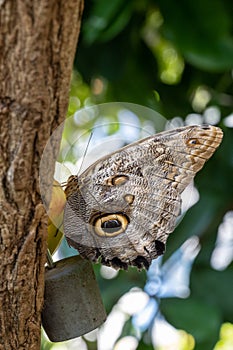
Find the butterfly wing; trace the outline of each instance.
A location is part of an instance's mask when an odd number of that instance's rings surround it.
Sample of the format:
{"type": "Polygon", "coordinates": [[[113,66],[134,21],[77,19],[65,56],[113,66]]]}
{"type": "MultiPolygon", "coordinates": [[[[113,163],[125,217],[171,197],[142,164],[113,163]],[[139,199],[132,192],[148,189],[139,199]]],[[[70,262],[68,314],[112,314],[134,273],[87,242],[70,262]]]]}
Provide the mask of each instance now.
{"type": "Polygon", "coordinates": [[[134,265],[139,268],[144,267],[148,268],[153,259],[164,253],[167,237],[174,229],[181,205],[181,194],[204,164],[212,155],[221,142],[222,132],[219,128],[211,126],[190,126],[161,133],[132,144],[99,160],[85,171],[79,178],[73,176],[67,187],[67,201],[64,218],[64,231],[70,245],[78,249],[81,255],[94,261],[100,259],[102,263],[117,268],[127,269],[128,265],[134,265]]]}

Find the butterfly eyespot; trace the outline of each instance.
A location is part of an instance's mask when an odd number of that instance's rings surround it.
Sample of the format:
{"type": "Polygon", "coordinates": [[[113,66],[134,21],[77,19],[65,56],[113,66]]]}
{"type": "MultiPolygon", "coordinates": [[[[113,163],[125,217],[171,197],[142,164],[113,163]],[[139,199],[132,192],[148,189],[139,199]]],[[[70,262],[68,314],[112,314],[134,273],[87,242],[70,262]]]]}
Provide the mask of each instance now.
{"type": "Polygon", "coordinates": [[[129,179],[130,178],[126,175],[117,175],[113,176],[107,179],[107,185],[114,186],[119,186],[125,184],[129,179]]]}
{"type": "Polygon", "coordinates": [[[99,236],[109,237],[113,237],[120,234],[121,233],[125,232],[129,222],[129,218],[124,214],[120,213],[113,214],[112,213],[108,214],[104,214],[100,215],[97,217],[95,217],[93,222],[92,223],[93,229],[95,234],[99,236]]]}
{"type": "Polygon", "coordinates": [[[101,224],[101,228],[107,233],[113,233],[114,231],[118,231],[121,227],[122,225],[120,221],[116,219],[112,220],[110,220],[106,221],[101,224]]]}
{"type": "Polygon", "coordinates": [[[191,146],[194,145],[198,144],[198,142],[199,144],[198,139],[194,138],[190,139],[187,141],[187,144],[191,146]]]}
{"type": "Polygon", "coordinates": [[[132,204],[135,198],[135,196],[131,194],[127,194],[124,196],[124,200],[130,205],[132,204]]]}

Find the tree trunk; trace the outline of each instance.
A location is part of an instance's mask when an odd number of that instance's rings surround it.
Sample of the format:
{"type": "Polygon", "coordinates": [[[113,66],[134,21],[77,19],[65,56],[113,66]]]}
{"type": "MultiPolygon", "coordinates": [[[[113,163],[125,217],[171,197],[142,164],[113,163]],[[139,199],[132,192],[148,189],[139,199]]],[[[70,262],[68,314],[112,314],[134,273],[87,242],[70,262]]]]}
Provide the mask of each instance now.
{"type": "MultiPolygon", "coordinates": [[[[46,241],[47,219],[41,200],[39,189],[39,168],[41,156],[46,143],[56,126],[64,120],[68,103],[68,94],[73,62],[79,31],[83,6],[83,0],[0,0],[0,7],[0,266],[0,348],[5,350],[12,349],[40,349],[40,315],[43,304],[44,282],[44,266],[46,258],[46,241]]],[[[57,153],[59,148],[59,139],[54,146],[54,154],[50,155],[48,173],[51,181],[53,176],[54,166],[54,157],[57,153]]]]}

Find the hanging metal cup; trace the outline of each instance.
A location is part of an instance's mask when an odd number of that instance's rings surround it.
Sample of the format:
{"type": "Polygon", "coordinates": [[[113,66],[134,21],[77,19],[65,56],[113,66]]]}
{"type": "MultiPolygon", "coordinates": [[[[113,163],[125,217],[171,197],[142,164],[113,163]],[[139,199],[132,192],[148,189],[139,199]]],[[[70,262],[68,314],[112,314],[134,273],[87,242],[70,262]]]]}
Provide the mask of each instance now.
{"type": "Polygon", "coordinates": [[[79,256],[74,256],[56,262],[54,268],[46,268],[45,279],[45,283],[44,308],[42,314],[42,324],[49,339],[53,342],[59,342],[78,337],[91,331],[101,325],[106,320],[106,313],[102,301],[98,285],[94,273],[92,265],[88,260],[85,260],[79,256]]]}

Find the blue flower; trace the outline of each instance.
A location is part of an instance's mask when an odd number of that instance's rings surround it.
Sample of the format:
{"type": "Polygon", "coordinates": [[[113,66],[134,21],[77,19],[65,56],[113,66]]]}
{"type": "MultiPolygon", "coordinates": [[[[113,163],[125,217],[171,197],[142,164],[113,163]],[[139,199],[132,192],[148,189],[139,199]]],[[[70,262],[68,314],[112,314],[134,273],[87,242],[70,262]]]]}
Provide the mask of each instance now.
{"type": "Polygon", "coordinates": [[[156,317],[160,317],[159,304],[161,298],[168,298],[172,297],[185,298],[189,296],[190,291],[189,287],[190,275],[193,263],[200,250],[199,241],[197,237],[191,237],[177,250],[173,254],[163,265],[161,256],[153,261],[147,273],[147,281],[144,290],[150,297],[147,304],[144,309],[133,315],[132,320],[134,327],[142,332],[151,327],[155,321],[156,317]]]}

